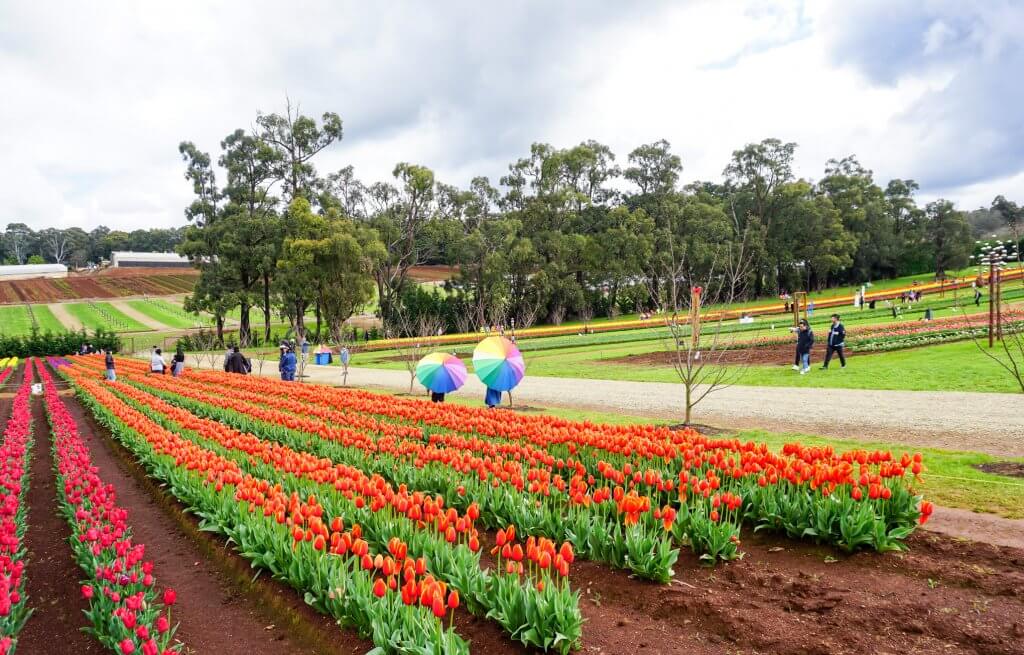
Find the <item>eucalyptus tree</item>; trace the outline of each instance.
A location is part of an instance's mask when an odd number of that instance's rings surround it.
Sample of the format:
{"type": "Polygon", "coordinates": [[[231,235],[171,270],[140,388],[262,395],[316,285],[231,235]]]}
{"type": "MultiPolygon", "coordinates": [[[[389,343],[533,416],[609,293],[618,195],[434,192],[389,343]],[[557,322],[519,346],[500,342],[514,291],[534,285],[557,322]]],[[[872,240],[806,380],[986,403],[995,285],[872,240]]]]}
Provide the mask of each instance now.
{"type": "Polygon", "coordinates": [[[278,174],[284,185],[284,195],[289,203],[297,197],[301,196],[311,200],[317,183],[316,171],[312,163],[313,158],[334,143],[341,140],[343,135],[342,120],[335,112],[323,112],[319,125],[315,119],[301,114],[298,106],[293,107],[289,99],[284,113],[259,114],[256,119],[259,140],[277,153],[280,166],[278,174]]]}
{"type": "Polygon", "coordinates": [[[434,217],[435,203],[435,184],[434,173],[427,167],[403,162],[396,165],[392,174],[398,184],[376,183],[369,188],[370,203],[374,210],[368,224],[376,229],[386,249],[387,256],[375,262],[373,271],[378,293],[380,314],[386,324],[393,319],[392,313],[403,289],[409,281],[410,270],[415,266],[425,263],[432,253],[421,237],[426,225],[434,217]]]}

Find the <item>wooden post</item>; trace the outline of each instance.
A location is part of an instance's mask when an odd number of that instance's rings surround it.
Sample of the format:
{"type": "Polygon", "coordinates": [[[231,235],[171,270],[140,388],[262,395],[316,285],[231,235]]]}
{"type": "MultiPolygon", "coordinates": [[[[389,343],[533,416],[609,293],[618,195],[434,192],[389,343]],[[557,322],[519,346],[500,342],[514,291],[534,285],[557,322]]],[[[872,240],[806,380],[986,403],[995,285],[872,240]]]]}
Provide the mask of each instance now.
{"type": "Polygon", "coordinates": [[[799,322],[802,310],[806,317],[807,300],[807,292],[794,292],[793,297],[792,312],[793,310],[793,327],[795,328],[799,326],[799,322]]]}
{"type": "Polygon", "coordinates": [[[988,279],[990,296],[989,299],[989,319],[988,340],[990,349],[994,346],[995,310],[995,298],[994,294],[995,288],[995,263],[993,259],[990,263],[989,281],[988,279]]]}
{"type": "Polygon", "coordinates": [[[701,313],[700,315],[702,287],[694,287],[691,291],[690,320],[691,328],[691,342],[692,344],[691,351],[696,351],[699,347],[699,340],[701,324],[701,313]]]}
{"type": "Polygon", "coordinates": [[[1003,336],[1002,332],[1001,311],[1001,270],[997,269],[995,273],[996,278],[995,285],[995,309],[996,331],[996,339],[1002,342],[1003,336]]]}

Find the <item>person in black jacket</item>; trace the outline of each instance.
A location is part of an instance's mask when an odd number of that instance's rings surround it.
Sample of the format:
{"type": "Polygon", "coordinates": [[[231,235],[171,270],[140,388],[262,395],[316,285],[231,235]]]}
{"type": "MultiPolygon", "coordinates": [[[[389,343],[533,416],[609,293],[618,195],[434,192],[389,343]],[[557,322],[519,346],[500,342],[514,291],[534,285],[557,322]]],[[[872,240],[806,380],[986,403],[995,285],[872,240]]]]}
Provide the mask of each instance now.
{"type": "Polygon", "coordinates": [[[251,365],[247,359],[240,352],[238,346],[232,347],[232,353],[225,362],[224,370],[227,372],[245,375],[249,373],[251,369],[251,365]]]}
{"type": "Polygon", "coordinates": [[[846,364],[844,355],[845,335],[845,328],[841,322],[839,314],[832,314],[831,318],[832,322],[827,338],[826,353],[822,367],[823,370],[827,369],[833,353],[837,354],[841,364],[841,368],[845,368],[846,364]]]}
{"type": "Polygon", "coordinates": [[[814,340],[814,336],[807,319],[800,319],[797,335],[797,351],[801,361],[801,365],[800,374],[806,374],[810,369],[810,355],[814,340]]]}

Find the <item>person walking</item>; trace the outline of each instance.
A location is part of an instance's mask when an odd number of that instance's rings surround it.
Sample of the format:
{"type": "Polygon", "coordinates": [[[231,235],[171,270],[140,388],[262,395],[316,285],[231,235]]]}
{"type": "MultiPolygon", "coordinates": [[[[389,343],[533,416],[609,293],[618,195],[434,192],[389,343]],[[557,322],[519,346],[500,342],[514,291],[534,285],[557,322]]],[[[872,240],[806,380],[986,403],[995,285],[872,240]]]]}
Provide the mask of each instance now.
{"type": "Polygon", "coordinates": [[[287,381],[294,381],[297,367],[297,359],[293,348],[290,347],[286,349],[282,358],[281,369],[282,380],[287,381]]]}
{"type": "Polygon", "coordinates": [[[810,356],[814,341],[814,336],[807,319],[800,319],[797,335],[797,351],[801,362],[800,375],[806,374],[810,369],[810,356]]]}
{"type": "Polygon", "coordinates": [[[251,364],[242,354],[237,346],[231,347],[231,354],[226,359],[224,368],[225,372],[245,375],[249,373],[251,369],[251,364]]]}
{"type": "Polygon", "coordinates": [[[815,304],[813,300],[808,303],[807,308],[807,316],[808,318],[814,315],[815,304]]]}
{"type": "Polygon", "coordinates": [[[175,354],[172,359],[171,371],[174,378],[180,376],[184,369],[185,363],[185,355],[182,344],[178,344],[175,354]]]}
{"type": "Polygon", "coordinates": [[[115,363],[112,351],[109,347],[105,352],[105,363],[106,373],[105,375],[107,380],[112,382],[116,381],[115,363]]]}
{"type": "Polygon", "coordinates": [[[308,341],[304,335],[301,344],[301,361],[304,368],[308,363],[310,349],[310,345],[308,341]]]}
{"type": "Polygon", "coordinates": [[[827,369],[834,352],[838,356],[843,370],[846,366],[844,353],[845,337],[845,328],[841,322],[839,314],[832,314],[831,318],[832,322],[829,330],[826,347],[826,354],[821,369],[827,369]]]}
{"type": "Polygon", "coordinates": [[[165,371],[165,363],[162,354],[162,350],[159,348],[155,348],[151,357],[151,373],[156,374],[163,375],[165,371]]]}
{"type": "Polygon", "coordinates": [[[982,297],[982,293],[979,287],[975,286],[974,289],[974,302],[976,306],[980,306],[981,299],[982,297]]]}

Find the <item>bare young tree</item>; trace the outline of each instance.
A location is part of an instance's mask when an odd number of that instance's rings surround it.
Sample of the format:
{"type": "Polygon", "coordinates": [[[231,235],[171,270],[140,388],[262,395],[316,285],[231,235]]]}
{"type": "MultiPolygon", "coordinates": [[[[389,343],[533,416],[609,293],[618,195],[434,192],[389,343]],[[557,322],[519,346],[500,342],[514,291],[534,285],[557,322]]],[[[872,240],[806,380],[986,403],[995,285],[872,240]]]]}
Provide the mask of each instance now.
{"type": "Polygon", "coordinates": [[[344,355],[345,352],[350,354],[356,343],[355,330],[348,331],[343,324],[336,327],[331,327],[331,339],[337,345],[339,354],[339,361],[342,372],[342,386],[347,386],[347,379],[349,371],[349,358],[344,355]]]}
{"type": "Polygon", "coordinates": [[[594,308],[589,302],[585,302],[583,306],[577,312],[578,316],[583,324],[583,334],[588,334],[590,327],[590,323],[594,317],[594,308]]]}
{"type": "Polygon", "coordinates": [[[456,316],[455,321],[456,328],[460,334],[467,334],[476,332],[477,327],[483,321],[480,321],[475,318],[473,313],[467,311],[465,312],[461,312],[456,316]]]}
{"type": "MultiPolygon", "coordinates": [[[[996,348],[990,348],[984,343],[988,338],[981,338],[988,333],[968,328],[967,332],[980,352],[993,361],[1015,380],[1024,394],[1024,321],[1006,322],[1004,317],[1001,337],[995,340],[996,348]]],[[[968,315],[966,309],[963,305],[958,305],[961,314],[966,319],[968,315]]]]}
{"type": "Polygon", "coordinates": [[[695,407],[712,393],[730,387],[742,377],[750,361],[750,349],[735,349],[738,332],[726,330],[726,320],[734,314],[723,309],[713,313],[711,321],[703,322],[702,308],[714,304],[727,305],[741,295],[750,262],[744,243],[726,246],[718,251],[700,285],[686,275],[691,266],[684,255],[674,249],[670,240],[667,255],[661,258],[660,287],[650,289],[653,303],[664,308],[663,317],[667,332],[665,346],[674,370],[684,388],[685,411],[684,424],[691,424],[695,407]]]}
{"type": "Polygon", "coordinates": [[[420,359],[428,352],[432,344],[437,342],[437,337],[444,325],[440,317],[426,313],[412,318],[406,309],[400,308],[393,312],[395,325],[399,329],[391,336],[398,337],[407,334],[409,338],[398,339],[395,344],[395,349],[398,353],[410,376],[409,394],[413,394],[416,378],[415,371],[420,359]]]}
{"type": "Polygon", "coordinates": [[[217,360],[224,358],[219,353],[216,333],[210,330],[200,329],[192,335],[192,340],[196,345],[198,349],[195,355],[200,368],[223,368],[224,361],[220,361],[219,366],[217,360]]]}

